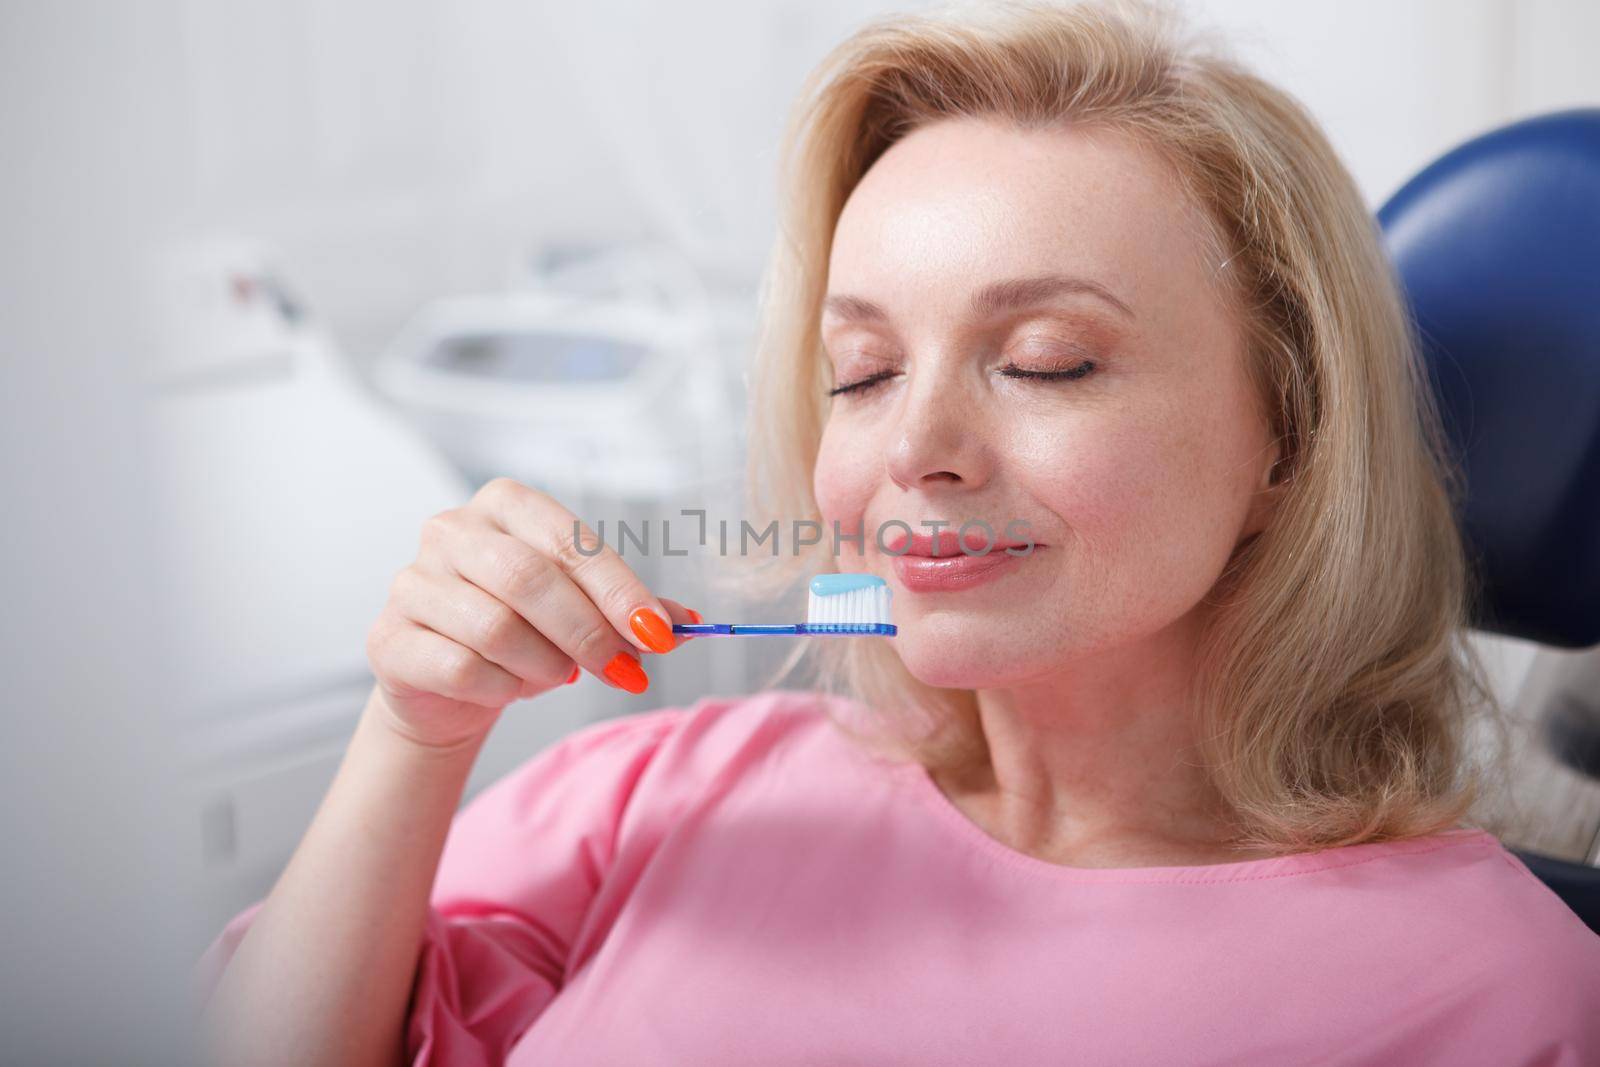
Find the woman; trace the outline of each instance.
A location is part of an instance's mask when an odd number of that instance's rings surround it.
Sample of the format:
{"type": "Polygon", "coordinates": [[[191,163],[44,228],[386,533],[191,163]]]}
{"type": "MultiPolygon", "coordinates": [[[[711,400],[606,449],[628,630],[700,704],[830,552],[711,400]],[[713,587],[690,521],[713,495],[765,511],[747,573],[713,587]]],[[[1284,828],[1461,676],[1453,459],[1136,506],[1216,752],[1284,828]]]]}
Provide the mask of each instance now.
{"type": "Polygon", "coordinates": [[[582,552],[561,504],[504,478],[432,520],[368,640],[378,683],[318,816],[270,896],[230,922],[203,963],[220,1050],[307,1063],[1451,1063],[1600,1062],[1600,942],[1469,815],[1476,791],[1463,731],[1489,697],[1463,631],[1470,590],[1447,465],[1393,276],[1354,184],[1315,124],[1293,100],[1138,9],[1013,7],[877,22],[838,47],[808,84],[788,137],[784,226],[771,266],[751,422],[756,498],[776,515],[842,531],[797,567],[873,571],[894,588],[898,637],[816,643],[848,695],[785,689],[605,721],[568,736],[452,814],[479,746],[504,707],[589,672],[633,693],[649,685],[639,653],[671,653],[670,623],[698,616],[645,588],[613,552],[582,552]],[[1027,551],[967,555],[967,522],[1026,533],[1027,551]],[[921,535],[892,547],[871,534],[896,521],[921,535]]]}

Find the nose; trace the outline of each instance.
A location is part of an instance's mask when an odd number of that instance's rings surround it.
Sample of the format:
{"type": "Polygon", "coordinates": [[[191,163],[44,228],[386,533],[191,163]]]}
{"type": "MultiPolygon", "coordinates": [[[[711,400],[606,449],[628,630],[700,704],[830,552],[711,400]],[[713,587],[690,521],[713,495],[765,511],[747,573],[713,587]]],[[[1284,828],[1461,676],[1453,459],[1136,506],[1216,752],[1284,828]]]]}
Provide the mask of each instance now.
{"type": "Polygon", "coordinates": [[[929,371],[912,377],[897,409],[886,458],[887,473],[892,482],[903,490],[926,490],[942,486],[975,488],[987,482],[992,461],[980,399],[950,372],[929,371]]]}

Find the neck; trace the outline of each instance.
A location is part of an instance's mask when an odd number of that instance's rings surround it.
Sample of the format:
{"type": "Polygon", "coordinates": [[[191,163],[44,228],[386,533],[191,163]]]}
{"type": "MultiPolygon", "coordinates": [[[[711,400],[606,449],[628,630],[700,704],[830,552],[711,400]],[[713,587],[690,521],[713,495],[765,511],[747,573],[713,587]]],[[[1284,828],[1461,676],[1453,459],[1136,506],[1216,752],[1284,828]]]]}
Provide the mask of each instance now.
{"type": "Polygon", "coordinates": [[[994,836],[1019,850],[1084,867],[1176,863],[1219,853],[1226,833],[1219,800],[1196,754],[1197,725],[1189,697],[1198,625],[1190,617],[1144,641],[1081,658],[1051,677],[1020,686],[979,691],[979,718],[989,746],[988,761],[950,785],[948,792],[994,836]]]}

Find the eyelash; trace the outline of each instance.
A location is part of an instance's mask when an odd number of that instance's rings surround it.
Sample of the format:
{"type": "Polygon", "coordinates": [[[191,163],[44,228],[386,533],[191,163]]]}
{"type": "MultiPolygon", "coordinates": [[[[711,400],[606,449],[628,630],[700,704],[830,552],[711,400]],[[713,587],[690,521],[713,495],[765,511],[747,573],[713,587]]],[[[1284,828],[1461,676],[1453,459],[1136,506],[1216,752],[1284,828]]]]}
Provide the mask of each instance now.
{"type": "MultiPolygon", "coordinates": [[[[1037,381],[1080,380],[1097,368],[1093,360],[1086,360],[1070,368],[1048,371],[1030,371],[1008,364],[1000,370],[1009,377],[1037,381]]],[[[829,390],[827,396],[832,397],[867,389],[895,376],[899,372],[883,371],[829,390]]]]}

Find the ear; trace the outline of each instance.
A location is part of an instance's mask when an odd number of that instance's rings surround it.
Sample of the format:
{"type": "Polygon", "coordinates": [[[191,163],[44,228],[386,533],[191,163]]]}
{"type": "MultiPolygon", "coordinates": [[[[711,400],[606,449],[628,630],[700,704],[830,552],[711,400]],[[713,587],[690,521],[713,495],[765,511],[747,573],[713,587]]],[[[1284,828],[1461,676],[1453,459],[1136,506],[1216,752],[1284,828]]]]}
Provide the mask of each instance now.
{"type": "Polygon", "coordinates": [[[1265,453],[1241,539],[1255,535],[1268,526],[1281,498],[1284,484],[1281,480],[1283,458],[1281,442],[1276,439],[1265,453]]]}

